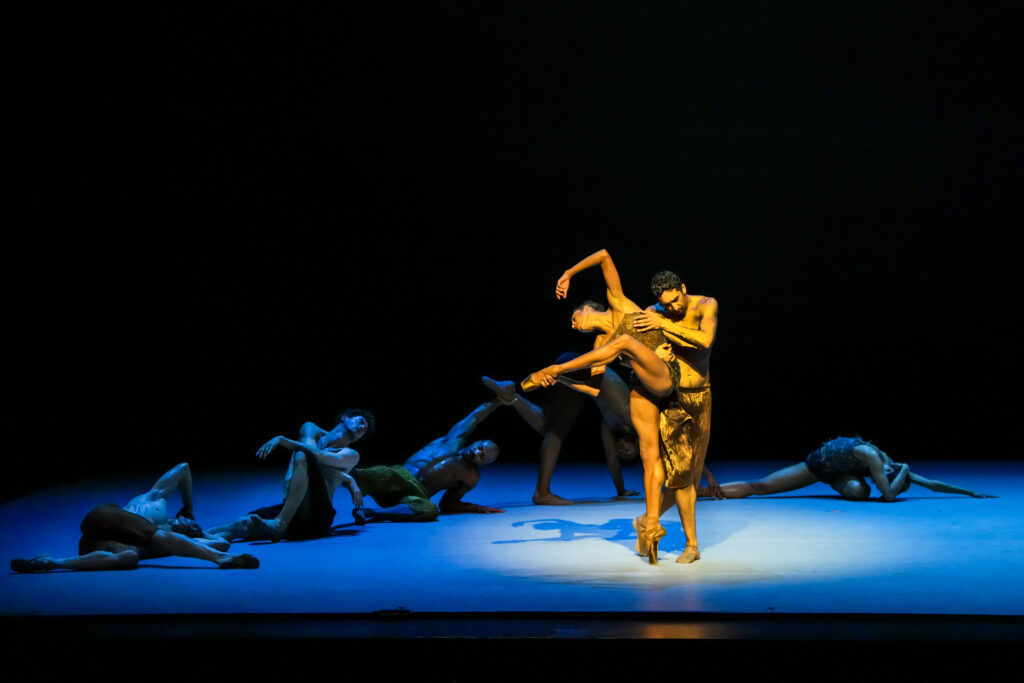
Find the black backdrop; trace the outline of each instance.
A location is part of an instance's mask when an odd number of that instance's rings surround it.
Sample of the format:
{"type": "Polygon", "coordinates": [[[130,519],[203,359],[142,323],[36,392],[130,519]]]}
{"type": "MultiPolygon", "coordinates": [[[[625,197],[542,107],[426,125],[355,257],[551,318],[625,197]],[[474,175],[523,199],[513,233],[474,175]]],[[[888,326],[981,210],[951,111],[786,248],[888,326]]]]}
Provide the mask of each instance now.
{"type": "MultiPolygon", "coordinates": [[[[1016,458],[1009,442],[1017,405],[1005,395],[1016,386],[1020,240],[1013,228],[1020,173],[1017,53],[1008,3],[940,9],[786,8],[738,5],[591,3],[576,7],[491,3],[470,9],[455,3],[236,3],[187,7],[40,7],[12,22],[10,160],[17,177],[5,245],[5,499],[57,482],[116,473],[154,474],[182,459],[202,470],[248,465],[261,442],[311,419],[323,424],[350,404],[375,411],[380,432],[361,447],[366,461],[397,462],[444,431],[486,397],[478,376],[519,379],[567,348],[587,349],[589,339],[568,329],[569,304],[554,300],[554,283],[564,268],[603,246],[613,253],[628,295],[646,304],[649,276],[666,267],[720,302],[720,336],[711,362],[716,405],[709,461],[797,458],[824,438],[859,432],[903,460],[1016,458]]],[[[496,413],[478,434],[501,442],[504,460],[532,461],[539,440],[509,411],[496,413]]],[[[563,458],[599,459],[595,410],[587,411],[563,458]]],[[[574,280],[570,303],[604,294],[597,270],[574,280]]]]}

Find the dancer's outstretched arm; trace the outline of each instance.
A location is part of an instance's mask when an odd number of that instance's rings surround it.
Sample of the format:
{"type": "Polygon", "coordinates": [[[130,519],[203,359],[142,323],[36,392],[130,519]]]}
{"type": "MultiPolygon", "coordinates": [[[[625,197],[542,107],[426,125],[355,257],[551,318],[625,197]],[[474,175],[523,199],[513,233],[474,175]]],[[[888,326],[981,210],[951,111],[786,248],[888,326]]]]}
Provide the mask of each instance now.
{"type": "Polygon", "coordinates": [[[909,475],[911,482],[933,491],[947,493],[952,493],[966,495],[977,498],[996,498],[998,496],[976,492],[965,488],[939,481],[925,478],[912,472],[909,475]]]}
{"type": "Polygon", "coordinates": [[[624,313],[638,312],[643,310],[624,295],[619,274],[607,250],[603,249],[584,259],[564,272],[556,284],[556,298],[565,300],[571,279],[577,273],[599,264],[606,284],[606,294],[609,305],[612,309],[624,313]]]}

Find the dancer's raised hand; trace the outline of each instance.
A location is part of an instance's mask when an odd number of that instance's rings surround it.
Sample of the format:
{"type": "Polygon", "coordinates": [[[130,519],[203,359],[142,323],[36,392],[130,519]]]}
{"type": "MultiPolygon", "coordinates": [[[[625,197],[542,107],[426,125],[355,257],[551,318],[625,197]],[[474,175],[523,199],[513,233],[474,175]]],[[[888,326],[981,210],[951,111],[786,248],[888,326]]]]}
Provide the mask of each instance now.
{"type": "Polygon", "coordinates": [[[260,459],[265,459],[278,445],[281,437],[274,437],[263,445],[257,452],[256,456],[260,459]]]}
{"type": "Polygon", "coordinates": [[[565,299],[568,291],[571,278],[572,277],[564,273],[558,280],[556,284],[556,299],[565,299]]]}

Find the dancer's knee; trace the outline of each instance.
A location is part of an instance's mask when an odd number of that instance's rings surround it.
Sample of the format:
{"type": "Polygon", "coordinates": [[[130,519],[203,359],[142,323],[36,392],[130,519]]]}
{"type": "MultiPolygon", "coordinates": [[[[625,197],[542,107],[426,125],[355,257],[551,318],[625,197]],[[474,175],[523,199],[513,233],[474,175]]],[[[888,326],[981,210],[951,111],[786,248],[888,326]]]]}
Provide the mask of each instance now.
{"type": "Polygon", "coordinates": [[[116,569],[128,569],[136,567],[140,559],[137,551],[133,550],[124,550],[113,554],[113,564],[116,569]]]}

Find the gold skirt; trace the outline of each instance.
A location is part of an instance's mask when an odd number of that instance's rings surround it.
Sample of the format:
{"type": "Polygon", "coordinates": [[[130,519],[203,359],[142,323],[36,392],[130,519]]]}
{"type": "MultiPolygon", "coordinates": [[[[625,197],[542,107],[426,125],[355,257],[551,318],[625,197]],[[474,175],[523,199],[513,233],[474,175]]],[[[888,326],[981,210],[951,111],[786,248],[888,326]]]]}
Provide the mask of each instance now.
{"type": "Polygon", "coordinates": [[[661,454],[666,476],[665,487],[671,489],[683,488],[700,483],[710,436],[711,410],[711,387],[707,386],[694,389],[678,389],[665,399],[659,418],[661,454]]]}

